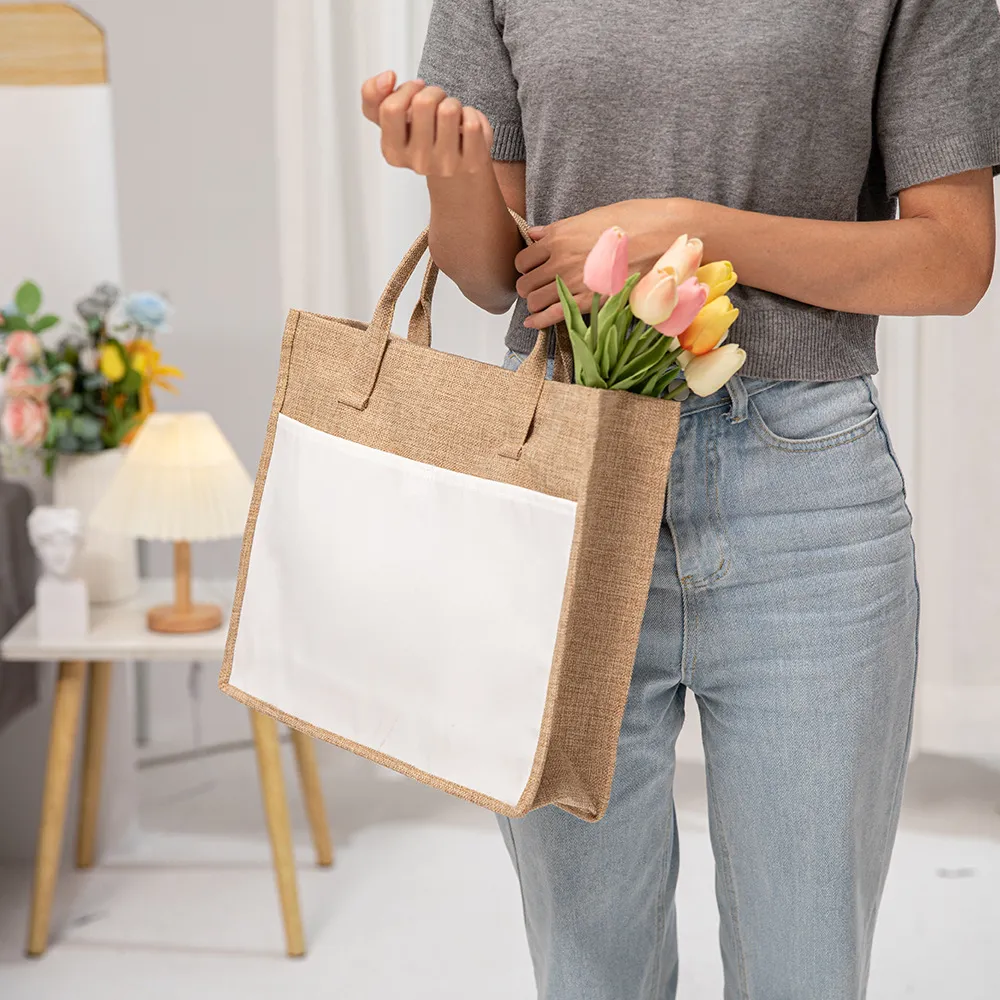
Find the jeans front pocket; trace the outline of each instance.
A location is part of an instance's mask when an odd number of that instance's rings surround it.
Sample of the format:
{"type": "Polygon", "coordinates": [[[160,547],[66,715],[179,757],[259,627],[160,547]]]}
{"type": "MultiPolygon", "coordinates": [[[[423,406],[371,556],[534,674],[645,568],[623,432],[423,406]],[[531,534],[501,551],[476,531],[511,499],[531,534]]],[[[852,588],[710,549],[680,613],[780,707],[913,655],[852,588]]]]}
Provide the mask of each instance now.
{"type": "Polygon", "coordinates": [[[786,381],[751,396],[748,401],[748,416],[755,433],[765,444],[784,451],[813,452],[846,445],[871,433],[877,427],[878,407],[863,375],[835,381],[786,381]]]}

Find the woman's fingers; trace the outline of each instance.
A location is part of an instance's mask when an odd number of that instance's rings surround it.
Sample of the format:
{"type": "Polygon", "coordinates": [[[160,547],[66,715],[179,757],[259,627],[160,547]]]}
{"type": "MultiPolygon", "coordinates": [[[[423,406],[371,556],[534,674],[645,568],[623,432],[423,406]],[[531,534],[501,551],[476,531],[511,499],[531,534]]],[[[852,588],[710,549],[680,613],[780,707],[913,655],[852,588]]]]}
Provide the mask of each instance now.
{"type": "Polygon", "coordinates": [[[556,283],[554,279],[548,283],[531,292],[525,296],[530,313],[539,313],[551,306],[561,304],[556,283]]]}
{"type": "Polygon", "coordinates": [[[492,165],[491,154],[493,131],[486,115],[474,108],[466,107],[439,87],[427,86],[423,80],[408,81],[393,91],[396,80],[395,74],[388,71],[365,81],[362,87],[362,106],[365,116],[379,125],[382,131],[382,150],[384,158],[392,165],[411,169],[422,175],[450,177],[460,172],[473,172],[492,165]]]}
{"type": "Polygon", "coordinates": [[[425,87],[414,95],[410,105],[411,117],[409,140],[409,165],[419,174],[426,175],[432,172],[432,163],[436,134],[438,108],[447,96],[444,90],[438,87],[425,87]]]}
{"type": "MultiPolygon", "coordinates": [[[[533,329],[544,329],[564,321],[564,313],[556,291],[556,302],[544,308],[537,312],[533,311],[531,315],[524,321],[524,326],[533,329]]],[[[583,313],[588,315],[592,302],[592,296],[588,293],[579,293],[574,296],[583,313]]],[[[555,292],[556,287],[554,283],[550,287],[555,292]]]]}
{"type": "Polygon", "coordinates": [[[405,83],[383,100],[379,110],[379,124],[382,130],[382,144],[383,154],[389,163],[396,166],[407,166],[407,149],[409,134],[409,118],[413,99],[426,87],[423,81],[416,80],[405,83]]]}
{"type": "Polygon", "coordinates": [[[375,124],[379,124],[379,110],[383,101],[393,92],[396,80],[396,75],[394,71],[388,70],[365,81],[361,88],[362,110],[365,117],[375,124]]]}
{"type": "Polygon", "coordinates": [[[463,120],[463,106],[457,99],[449,97],[440,103],[437,109],[437,124],[434,148],[435,171],[442,177],[452,177],[459,171],[461,158],[461,128],[463,120]]]}
{"type": "MultiPolygon", "coordinates": [[[[550,261],[546,260],[533,269],[524,274],[516,283],[516,289],[519,296],[531,300],[531,296],[537,294],[540,290],[550,287],[556,289],[555,283],[557,272],[555,267],[550,261]]],[[[542,306],[549,304],[545,302],[538,305],[542,306]]]]}
{"type": "MultiPolygon", "coordinates": [[[[520,251],[515,258],[515,267],[519,273],[526,276],[549,260],[551,253],[547,243],[535,243],[520,251]]],[[[530,285],[525,291],[530,291],[537,287],[538,283],[530,285]]],[[[550,276],[549,280],[554,280],[554,276],[550,276]]]]}

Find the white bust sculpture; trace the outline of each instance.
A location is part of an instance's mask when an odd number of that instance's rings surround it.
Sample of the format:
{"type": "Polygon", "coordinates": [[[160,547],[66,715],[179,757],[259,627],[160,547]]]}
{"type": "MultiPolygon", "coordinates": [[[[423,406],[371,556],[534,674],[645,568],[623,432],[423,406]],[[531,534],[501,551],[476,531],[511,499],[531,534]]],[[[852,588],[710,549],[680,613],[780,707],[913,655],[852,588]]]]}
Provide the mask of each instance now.
{"type": "Polygon", "coordinates": [[[44,571],[36,586],[36,615],[39,637],[46,640],[66,640],[80,638],[89,630],[89,605],[86,584],[75,576],[76,562],[83,540],[83,521],[80,510],[42,506],[33,510],[28,519],[29,538],[44,571]]]}

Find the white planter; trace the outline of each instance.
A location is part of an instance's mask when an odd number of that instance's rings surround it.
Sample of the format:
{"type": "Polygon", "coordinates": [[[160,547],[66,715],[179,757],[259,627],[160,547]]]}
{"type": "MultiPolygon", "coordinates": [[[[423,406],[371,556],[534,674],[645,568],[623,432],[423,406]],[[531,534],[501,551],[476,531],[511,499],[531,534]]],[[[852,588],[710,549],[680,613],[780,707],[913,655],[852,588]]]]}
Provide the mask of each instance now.
{"type": "Polygon", "coordinates": [[[137,542],[128,536],[100,531],[89,526],[90,515],[119,469],[125,453],[124,449],[118,448],[87,455],[59,455],[55,466],[53,484],[53,503],[59,507],[70,507],[80,510],[87,525],[79,563],[81,575],[87,584],[91,603],[109,603],[128,599],[136,594],[139,586],[137,542]]]}

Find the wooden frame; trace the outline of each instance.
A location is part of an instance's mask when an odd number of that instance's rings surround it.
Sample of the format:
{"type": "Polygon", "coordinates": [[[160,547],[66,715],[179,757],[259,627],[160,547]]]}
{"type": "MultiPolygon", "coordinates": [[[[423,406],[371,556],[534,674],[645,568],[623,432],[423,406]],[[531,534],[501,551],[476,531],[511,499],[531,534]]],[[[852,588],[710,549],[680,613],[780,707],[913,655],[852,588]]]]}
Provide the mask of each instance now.
{"type": "Polygon", "coordinates": [[[101,84],[108,83],[106,44],[104,30],[85,14],[69,4],[55,3],[25,3],[0,5],[0,85],[15,86],[55,86],[101,84]]]}

